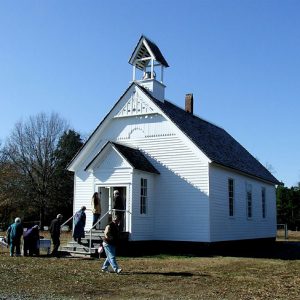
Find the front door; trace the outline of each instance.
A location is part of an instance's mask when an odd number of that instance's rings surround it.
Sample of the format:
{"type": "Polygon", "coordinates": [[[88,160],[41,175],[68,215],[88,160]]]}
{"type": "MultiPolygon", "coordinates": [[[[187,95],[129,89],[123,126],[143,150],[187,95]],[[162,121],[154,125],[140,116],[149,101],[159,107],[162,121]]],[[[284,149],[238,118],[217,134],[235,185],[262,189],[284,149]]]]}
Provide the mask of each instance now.
{"type": "Polygon", "coordinates": [[[109,203],[110,203],[109,198],[110,192],[110,188],[108,187],[99,187],[98,190],[99,196],[100,194],[101,210],[101,219],[103,216],[103,218],[100,223],[100,229],[104,229],[106,225],[110,222],[109,215],[110,214],[106,214],[110,208],[109,203]]]}
{"type": "MultiPolygon", "coordinates": [[[[103,216],[103,218],[100,223],[100,229],[105,229],[105,227],[112,219],[111,209],[113,209],[113,192],[114,190],[118,190],[123,200],[124,209],[126,210],[126,187],[122,186],[114,187],[116,186],[99,186],[98,188],[98,192],[100,197],[101,203],[101,219],[103,216]]],[[[126,227],[126,219],[125,217],[124,224],[124,231],[126,227]]],[[[124,213],[124,216],[126,216],[126,213],[124,213]]]]}

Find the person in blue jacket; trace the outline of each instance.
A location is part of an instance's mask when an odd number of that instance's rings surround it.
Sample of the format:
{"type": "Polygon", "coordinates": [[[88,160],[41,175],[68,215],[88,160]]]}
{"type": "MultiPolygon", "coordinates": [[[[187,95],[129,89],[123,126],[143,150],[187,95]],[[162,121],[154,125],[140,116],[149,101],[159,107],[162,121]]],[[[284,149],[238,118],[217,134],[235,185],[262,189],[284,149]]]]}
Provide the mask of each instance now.
{"type": "Polygon", "coordinates": [[[36,225],[24,232],[23,237],[24,244],[23,245],[24,252],[24,256],[27,256],[29,250],[29,255],[32,256],[34,255],[32,254],[39,255],[39,249],[38,245],[40,237],[39,234],[39,227],[40,226],[36,225]]]}
{"type": "Polygon", "coordinates": [[[82,206],[80,210],[76,212],[75,216],[74,217],[74,229],[73,236],[74,240],[78,242],[78,244],[81,244],[81,238],[84,238],[85,236],[84,228],[86,223],[86,216],[85,212],[86,208],[85,206],[82,206]]]}
{"type": "Polygon", "coordinates": [[[7,237],[10,248],[10,256],[14,256],[14,252],[16,249],[16,256],[21,256],[20,246],[21,242],[21,238],[23,234],[23,227],[21,223],[21,220],[18,216],[16,219],[15,217],[15,222],[8,227],[7,233],[7,237]]]}

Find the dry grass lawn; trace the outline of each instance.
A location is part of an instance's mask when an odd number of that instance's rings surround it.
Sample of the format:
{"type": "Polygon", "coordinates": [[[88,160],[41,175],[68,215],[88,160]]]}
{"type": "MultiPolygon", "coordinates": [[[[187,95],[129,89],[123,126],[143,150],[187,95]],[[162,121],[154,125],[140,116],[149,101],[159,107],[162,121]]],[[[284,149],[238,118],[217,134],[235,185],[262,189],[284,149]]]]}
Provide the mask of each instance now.
{"type": "Polygon", "coordinates": [[[50,258],[45,256],[37,257],[16,257],[10,258],[7,251],[0,250],[0,292],[0,299],[273,299],[300,299],[300,259],[261,258],[224,256],[202,257],[162,256],[133,258],[129,257],[118,257],[118,262],[124,271],[121,275],[100,273],[100,269],[103,259],[66,258],[50,258]]]}

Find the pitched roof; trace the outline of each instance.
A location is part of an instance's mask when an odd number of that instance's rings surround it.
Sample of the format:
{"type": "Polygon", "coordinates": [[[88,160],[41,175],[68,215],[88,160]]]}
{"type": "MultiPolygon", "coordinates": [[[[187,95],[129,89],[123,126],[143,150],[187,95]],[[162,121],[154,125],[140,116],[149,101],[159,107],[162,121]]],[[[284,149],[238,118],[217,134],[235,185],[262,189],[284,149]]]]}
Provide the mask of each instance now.
{"type": "Polygon", "coordinates": [[[112,142],[112,143],[117,149],[133,167],[136,169],[152,173],[160,174],[160,173],[151,163],[140,150],[132,148],[127,146],[112,142]]]}
{"type": "Polygon", "coordinates": [[[92,137],[107,118],[110,113],[116,106],[129,89],[134,85],[136,85],[158,106],[183,133],[187,135],[206,156],[213,162],[218,164],[247,174],[267,181],[276,184],[281,184],[257,159],[256,159],[241,145],[230,135],[223,129],[194,115],[186,112],[186,111],[167,101],[162,102],[154,98],[148,90],[134,82],[130,84],[130,85],[108,113],[96,128],[82,147],[70,162],[68,168],[88,143],[92,137]]]}
{"type": "MultiPolygon", "coordinates": [[[[140,59],[151,56],[151,54],[153,55],[155,60],[165,67],[169,67],[169,66],[157,45],[149,39],[143,35],[142,35],[137,44],[129,60],[130,65],[131,64],[135,64],[134,63],[136,59],[140,59]],[[145,41],[148,46],[149,46],[151,52],[150,54],[144,44],[145,41]]],[[[139,61],[136,65],[136,67],[142,70],[143,70],[148,63],[149,62],[145,60],[143,61],[139,61]]]]}
{"type": "Polygon", "coordinates": [[[223,129],[196,116],[191,114],[171,103],[167,101],[162,102],[153,98],[149,92],[145,88],[141,87],[143,90],[180,129],[198,146],[211,161],[220,165],[231,168],[276,184],[280,183],[272,174],[239,143],[229,134],[223,129]]]}
{"type": "Polygon", "coordinates": [[[113,145],[120,153],[133,168],[143,171],[151,173],[160,174],[159,172],[151,163],[140,150],[129,147],[118,143],[113,142],[109,141],[111,142],[106,143],[100,151],[92,160],[86,167],[85,170],[87,170],[91,165],[99,156],[105,147],[109,144],[113,145]]]}

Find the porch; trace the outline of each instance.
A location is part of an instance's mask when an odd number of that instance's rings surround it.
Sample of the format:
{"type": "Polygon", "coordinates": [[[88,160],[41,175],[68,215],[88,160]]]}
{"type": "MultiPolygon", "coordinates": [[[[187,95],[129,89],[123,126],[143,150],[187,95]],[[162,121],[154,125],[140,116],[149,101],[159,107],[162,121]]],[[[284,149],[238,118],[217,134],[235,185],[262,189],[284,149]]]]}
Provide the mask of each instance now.
{"type": "MultiPolygon", "coordinates": [[[[123,212],[123,229],[120,230],[119,243],[123,244],[128,242],[129,234],[126,230],[127,226],[126,227],[129,212],[125,210],[121,210],[111,209],[106,212],[90,229],[85,231],[85,237],[81,239],[81,242],[79,243],[72,238],[67,244],[60,247],[60,252],[64,253],[64,255],[81,256],[87,256],[92,257],[99,256],[98,248],[102,245],[104,236],[104,232],[106,225],[112,221],[112,216],[117,212],[123,212]],[[101,229],[98,229],[101,223],[101,229]]],[[[61,225],[61,228],[68,223],[73,221],[75,214],[71,217],[61,225]]]]}

